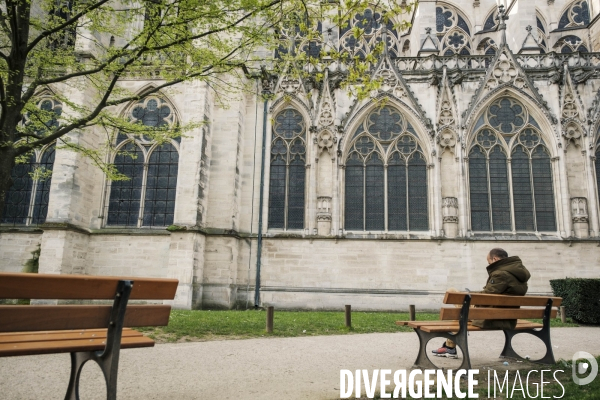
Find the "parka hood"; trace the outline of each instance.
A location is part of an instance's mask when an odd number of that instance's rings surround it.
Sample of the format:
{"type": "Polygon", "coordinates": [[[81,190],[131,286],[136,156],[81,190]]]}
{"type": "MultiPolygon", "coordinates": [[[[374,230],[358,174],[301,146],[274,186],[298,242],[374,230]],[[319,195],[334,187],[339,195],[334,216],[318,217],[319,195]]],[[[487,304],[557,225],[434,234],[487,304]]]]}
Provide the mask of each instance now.
{"type": "Polygon", "coordinates": [[[527,269],[523,266],[521,259],[517,256],[512,256],[495,262],[487,266],[488,275],[495,271],[505,271],[511,274],[522,283],[526,283],[530,279],[531,275],[527,269]]]}

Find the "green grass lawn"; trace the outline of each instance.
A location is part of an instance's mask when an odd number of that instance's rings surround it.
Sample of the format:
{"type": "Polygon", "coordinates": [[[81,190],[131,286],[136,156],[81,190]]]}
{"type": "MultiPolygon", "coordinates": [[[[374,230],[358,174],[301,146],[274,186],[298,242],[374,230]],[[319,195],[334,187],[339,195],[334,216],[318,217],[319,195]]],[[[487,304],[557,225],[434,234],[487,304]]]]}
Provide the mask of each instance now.
{"type": "MultiPolygon", "coordinates": [[[[172,310],[168,327],[150,328],[140,328],[143,332],[159,342],[238,339],[273,336],[278,337],[292,337],[310,335],[330,335],[337,334],[412,331],[412,328],[396,326],[395,321],[409,319],[409,313],[363,312],[352,312],[352,329],[345,328],[344,312],[306,311],[274,311],[274,332],[268,335],[265,331],[266,312],[263,310],[227,311],[172,310]]],[[[439,313],[417,313],[416,320],[439,320],[439,313]]],[[[562,324],[559,319],[552,320],[552,326],[578,326],[572,323],[562,324]]]]}

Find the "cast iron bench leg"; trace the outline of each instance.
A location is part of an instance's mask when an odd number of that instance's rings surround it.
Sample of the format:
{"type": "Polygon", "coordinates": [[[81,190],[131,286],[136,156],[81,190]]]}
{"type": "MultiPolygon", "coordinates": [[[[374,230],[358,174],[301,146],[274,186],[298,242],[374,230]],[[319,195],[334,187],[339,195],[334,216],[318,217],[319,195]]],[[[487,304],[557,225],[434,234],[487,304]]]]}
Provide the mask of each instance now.
{"type": "Polygon", "coordinates": [[[503,330],[505,337],[505,344],[500,356],[520,359],[525,361],[525,359],[515,352],[512,346],[512,340],[515,335],[522,333],[528,333],[540,339],[546,347],[546,353],[541,359],[535,360],[528,360],[534,363],[547,364],[555,364],[555,361],[551,344],[550,329],[550,318],[552,306],[552,299],[549,299],[544,312],[543,326],[541,330],[530,329],[517,331],[513,330],[503,330]]]}
{"type": "Polygon", "coordinates": [[[64,400],[80,400],[79,393],[79,381],[82,368],[87,361],[93,360],[99,365],[104,375],[107,391],[107,400],[116,400],[117,388],[117,379],[121,339],[125,313],[128,301],[133,285],[133,281],[127,281],[123,280],[118,283],[117,291],[111,312],[107,333],[106,346],[103,351],[79,352],[71,352],[71,370],[70,379],[66,395],[64,400]]]}
{"type": "Polygon", "coordinates": [[[414,328],[419,338],[420,343],[419,352],[412,369],[418,368],[423,369],[438,369],[431,360],[426,350],[427,343],[431,340],[439,337],[453,340],[462,351],[463,355],[463,360],[459,369],[471,369],[470,356],[469,357],[467,334],[468,336],[468,313],[470,305],[471,295],[465,297],[461,311],[460,316],[459,328],[457,333],[453,334],[449,332],[425,332],[418,328],[414,328]]]}

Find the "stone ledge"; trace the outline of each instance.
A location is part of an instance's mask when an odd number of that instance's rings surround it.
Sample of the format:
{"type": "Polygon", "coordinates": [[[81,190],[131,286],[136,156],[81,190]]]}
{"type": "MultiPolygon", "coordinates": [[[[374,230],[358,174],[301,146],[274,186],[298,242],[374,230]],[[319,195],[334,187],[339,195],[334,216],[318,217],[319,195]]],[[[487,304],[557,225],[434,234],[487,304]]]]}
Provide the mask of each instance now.
{"type": "Polygon", "coordinates": [[[10,225],[12,226],[4,225],[0,225],[0,233],[36,233],[41,234],[43,233],[43,229],[42,229],[38,226],[18,226],[10,225]]]}

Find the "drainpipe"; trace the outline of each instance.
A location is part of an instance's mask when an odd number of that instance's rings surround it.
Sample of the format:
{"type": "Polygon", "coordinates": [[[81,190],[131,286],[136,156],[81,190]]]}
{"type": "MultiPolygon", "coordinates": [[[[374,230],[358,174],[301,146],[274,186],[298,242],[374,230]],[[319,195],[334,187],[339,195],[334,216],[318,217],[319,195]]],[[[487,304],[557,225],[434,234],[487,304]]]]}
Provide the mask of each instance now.
{"type": "Polygon", "coordinates": [[[257,250],[256,275],[254,307],[258,309],[260,300],[260,288],[261,280],[260,276],[261,270],[262,243],[263,221],[264,191],[266,146],[267,132],[267,117],[269,96],[270,92],[268,83],[269,83],[268,75],[263,66],[262,70],[263,76],[263,86],[262,91],[264,100],[263,115],[263,125],[262,146],[261,165],[260,188],[259,213],[258,229],[257,250]]]}

